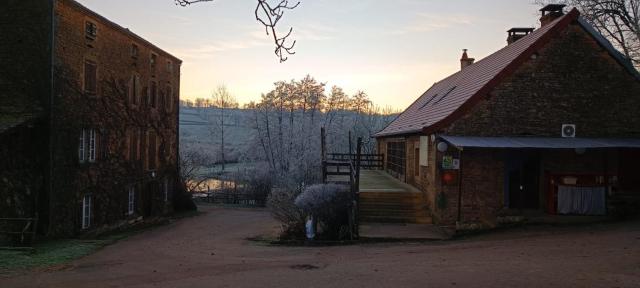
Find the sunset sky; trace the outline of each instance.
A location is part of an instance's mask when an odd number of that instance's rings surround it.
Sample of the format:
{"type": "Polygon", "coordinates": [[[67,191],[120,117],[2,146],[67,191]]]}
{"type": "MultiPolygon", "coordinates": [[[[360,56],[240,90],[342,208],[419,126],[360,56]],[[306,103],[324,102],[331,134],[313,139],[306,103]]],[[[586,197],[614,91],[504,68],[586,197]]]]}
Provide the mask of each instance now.
{"type": "Polygon", "coordinates": [[[459,69],[459,59],[463,48],[469,49],[469,56],[480,59],[505,46],[508,29],[512,27],[538,27],[538,7],[532,4],[533,0],[500,0],[488,1],[466,0],[396,0],[392,1],[354,0],[303,0],[299,7],[287,13],[279,27],[282,32],[290,26],[294,27],[293,38],[297,40],[296,51],[285,63],[280,63],[274,54],[272,40],[253,16],[256,0],[218,0],[185,8],[174,5],[173,0],[79,0],[82,4],[148,40],[183,60],[181,84],[181,99],[209,97],[212,91],[221,84],[226,85],[240,103],[259,100],[261,93],[268,92],[275,81],[297,79],[309,74],[328,86],[337,85],[343,87],[349,95],[359,90],[364,90],[377,105],[404,109],[435,82],[459,69]]]}

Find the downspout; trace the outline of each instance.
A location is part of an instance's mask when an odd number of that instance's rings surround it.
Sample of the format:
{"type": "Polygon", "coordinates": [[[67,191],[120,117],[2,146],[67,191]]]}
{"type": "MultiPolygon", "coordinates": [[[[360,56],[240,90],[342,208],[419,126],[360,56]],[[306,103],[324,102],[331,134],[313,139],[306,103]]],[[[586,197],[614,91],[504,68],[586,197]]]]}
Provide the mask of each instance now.
{"type": "Polygon", "coordinates": [[[48,216],[48,228],[45,234],[50,235],[53,221],[52,222],[53,201],[53,186],[54,173],[53,169],[54,149],[53,150],[54,142],[53,136],[54,122],[54,79],[55,41],[55,8],[56,0],[50,0],[50,15],[51,19],[50,36],[50,76],[50,97],[48,105],[49,111],[49,178],[48,201],[49,207],[48,216]]]}
{"type": "Polygon", "coordinates": [[[463,147],[459,147],[458,150],[458,157],[460,164],[459,164],[458,187],[458,204],[457,219],[458,223],[460,223],[462,219],[461,209],[462,195],[462,184],[463,168],[463,164],[462,155],[463,147]]]}

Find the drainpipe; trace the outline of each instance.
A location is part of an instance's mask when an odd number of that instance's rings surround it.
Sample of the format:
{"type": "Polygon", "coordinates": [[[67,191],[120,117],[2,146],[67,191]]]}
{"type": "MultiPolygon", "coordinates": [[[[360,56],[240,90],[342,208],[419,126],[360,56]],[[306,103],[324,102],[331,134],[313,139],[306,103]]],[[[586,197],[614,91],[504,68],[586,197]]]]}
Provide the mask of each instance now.
{"type": "Polygon", "coordinates": [[[458,206],[457,221],[461,223],[462,217],[461,211],[462,193],[462,183],[463,167],[462,154],[463,148],[459,146],[458,153],[458,157],[460,164],[459,170],[458,185],[458,206]]]}
{"type": "Polygon", "coordinates": [[[49,191],[48,201],[49,207],[48,215],[49,219],[48,228],[45,234],[49,235],[51,231],[53,220],[52,222],[53,198],[53,167],[54,151],[53,147],[54,141],[53,133],[54,123],[53,125],[54,119],[54,79],[55,41],[55,5],[57,0],[51,0],[50,3],[51,22],[50,33],[50,83],[50,87],[49,111],[49,177],[48,181],[49,191]]]}

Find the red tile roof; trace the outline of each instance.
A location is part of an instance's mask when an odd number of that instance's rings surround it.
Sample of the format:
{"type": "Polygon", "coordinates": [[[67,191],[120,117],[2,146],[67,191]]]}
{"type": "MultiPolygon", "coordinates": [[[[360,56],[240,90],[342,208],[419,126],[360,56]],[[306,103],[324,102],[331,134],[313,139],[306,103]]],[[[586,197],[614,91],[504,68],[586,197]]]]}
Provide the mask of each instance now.
{"type": "Polygon", "coordinates": [[[540,48],[547,43],[553,34],[562,29],[579,17],[579,12],[574,8],[571,12],[540,28],[508,46],[436,83],[423,94],[390,124],[386,128],[374,135],[376,137],[418,133],[424,129],[435,130],[446,125],[475,105],[480,98],[496,86],[503,78],[511,73],[521,64],[540,48]]]}

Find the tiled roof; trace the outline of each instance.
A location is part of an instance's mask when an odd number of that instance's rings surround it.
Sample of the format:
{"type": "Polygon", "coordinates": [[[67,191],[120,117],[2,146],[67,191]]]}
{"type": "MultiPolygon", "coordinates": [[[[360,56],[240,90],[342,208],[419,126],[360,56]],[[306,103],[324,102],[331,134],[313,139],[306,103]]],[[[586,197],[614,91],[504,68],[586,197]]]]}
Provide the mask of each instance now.
{"type": "Polygon", "coordinates": [[[422,95],[391,123],[383,130],[374,135],[376,137],[418,133],[425,128],[435,128],[453,119],[473,106],[478,98],[487,93],[499,83],[500,79],[511,73],[532,54],[549,40],[554,32],[565,27],[579,16],[579,12],[573,8],[571,12],[540,28],[526,36],[479,61],[467,67],[436,83],[422,95]]]}

